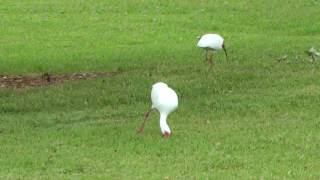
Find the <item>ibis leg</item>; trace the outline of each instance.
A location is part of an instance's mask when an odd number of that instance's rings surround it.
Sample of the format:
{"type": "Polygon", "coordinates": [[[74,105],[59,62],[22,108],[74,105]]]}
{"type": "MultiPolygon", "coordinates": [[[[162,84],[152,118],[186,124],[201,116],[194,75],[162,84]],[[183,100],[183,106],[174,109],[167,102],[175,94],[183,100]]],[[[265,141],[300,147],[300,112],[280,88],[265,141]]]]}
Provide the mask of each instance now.
{"type": "Polygon", "coordinates": [[[212,51],[210,55],[209,53],[209,57],[208,62],[210,67],[212,67],[213,63],[213,53],[212,51]]]}
{"type": "Polygon", "coordinates": [[[205,49],[205,61],[208,61],[208,49],[205,49]]]}
{"type": "Polygon", "coordinates": [[[150,109],[145,113],[144,120],[143,120],[141,125],[138,131],[137,130],[138,133],[142,133],[144,129],[144,124],[145,126],[146,121],[153,109],[152,108],[150,109]]]}

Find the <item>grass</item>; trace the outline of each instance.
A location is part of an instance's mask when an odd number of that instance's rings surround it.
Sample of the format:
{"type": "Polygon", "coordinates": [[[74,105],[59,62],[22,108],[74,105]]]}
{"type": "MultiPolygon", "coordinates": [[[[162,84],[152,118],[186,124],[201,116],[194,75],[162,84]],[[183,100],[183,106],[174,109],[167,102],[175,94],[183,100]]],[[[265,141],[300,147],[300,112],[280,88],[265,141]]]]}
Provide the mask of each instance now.
{"type": "Polygon", "coordinates": [[[123,73],[114,77],[87,81],[77,81],[51,86],[13,90],[0,89],[0,179],[211,179],[319,179],[320,117],[319,105],[320,101],[319,62],[311,63],[304,51],[313,46],[320,49],[320,18],[318,14],[320,2],[316,0],[272,1],[193,1],[104,1],[25,0],[17,2],[0,1],[0,74],[22,74],[47,72],[58,73],[84,71],[108,71],[120,69],[123,73]],[[156,81],[164,81],[177,91],[179,98],[179,108],[167,119],[174,135],[168,139],[161,138],[158,123],[158,115],[153,113],[142,136],[135,133],[145,112],[150,105],[150,87],[156,81]],[[205,67],[203,50],[195,48],[196,38],[199,34],[213,31],[224,35],[231,59],[227,63],[222,52],[216,53],[216,66],[212,69],[205,67]],[[288,54],[288,59],[281,63],[274,59],[288,54]]]}

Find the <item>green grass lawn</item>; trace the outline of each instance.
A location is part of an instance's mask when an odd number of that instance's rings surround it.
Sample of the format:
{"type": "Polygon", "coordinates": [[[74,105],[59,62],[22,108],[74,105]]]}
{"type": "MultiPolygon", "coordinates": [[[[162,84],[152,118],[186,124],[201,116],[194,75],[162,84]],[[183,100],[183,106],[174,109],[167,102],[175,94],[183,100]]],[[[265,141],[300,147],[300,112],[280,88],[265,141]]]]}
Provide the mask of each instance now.
{"type": "Polygon", "coordinates": [[[15,1],[1,0],[0,7],[0,74],[59,73],[122,70],[120,74],[113,77],[82,81],[76,81],[50,86],[19,89],[0,89],[0,179],[261,179],[320,179],[320,62],[311,63],[305,51],[312,46],[320,50],[320,0],[267,1],[255,0],[196,1],[192,0],[177,1],[113,0],[80,1],[54,0],[27,0],[15,1]],[[160,134],[158,114],[153,112],[143,134],[135,134],[144,113],[151,106],[150,97],[151,84],[161,80],[176,90],[179,97],[179,108],[169,116],[168,122],[173,134],[169,139],[163,139],[160,134]],[[204,51],[196,48],[197,36],[206,32],[217,32],[224,36],[230,59],[226,61],[222,51],[215,54],[215,66],[211,69],[204,63],[204,51]],[[288,54],[288,59],[280,63],[275,59],[288,54]]]}

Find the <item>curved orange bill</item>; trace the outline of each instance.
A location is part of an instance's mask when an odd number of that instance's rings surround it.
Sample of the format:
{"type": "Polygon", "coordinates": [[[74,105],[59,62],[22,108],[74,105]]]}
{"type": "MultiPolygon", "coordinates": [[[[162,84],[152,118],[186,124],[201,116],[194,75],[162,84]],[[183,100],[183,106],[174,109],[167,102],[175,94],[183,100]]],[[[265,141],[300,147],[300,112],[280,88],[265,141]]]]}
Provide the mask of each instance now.
{"type": "Polygon", "coordinates": [[[227,51],[225,46],[223,42],[222,47],[224,51],[226,56],[226,60],[228,60],[227,51]]]}

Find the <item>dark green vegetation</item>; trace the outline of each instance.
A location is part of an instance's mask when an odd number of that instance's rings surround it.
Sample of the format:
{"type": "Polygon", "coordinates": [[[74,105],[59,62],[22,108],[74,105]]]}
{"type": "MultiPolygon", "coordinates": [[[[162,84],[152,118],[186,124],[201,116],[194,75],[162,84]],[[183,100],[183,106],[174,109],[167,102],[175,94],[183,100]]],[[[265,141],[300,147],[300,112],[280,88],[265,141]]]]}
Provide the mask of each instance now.
{"type": "Polygon", "coordinates": [[[145,1],[141,0],[123,1],[28,0],[16,1],[1,0],[0,5],[0,74],[40,73],[47,71],[53,73],[88,71],[105,71],[122,70],[121,74],[114,77],[85,81],[77,81],[51,86],[13,90],[0,89],[0,179],[91,179],[95,178],[108,179],[235,179],[320,179],[320,173],[320,107],[320,62],[311,63],[304,51],[313,46],[320,48],[320,4],[319,0],[267,1],[236,0],[214,1],[145,1]],[[161,139],[157,113],[153,114],[142,135],[135,134],[145,111],[150,107],[150,86],[157,81],[164,81],[177,91],[180,98],[179,108],[167,119],[173,132],[171,139],[161,139]],[[231,60],[226,63],[223,52],[216,53],[216,66],[210,70],[205,63],[203,51],[195,47],[196,37],[205,32],[217,32],[224,36],[231,60]],[[275,59],[288,54],[286,61],[279,62],[275,59]]]}

